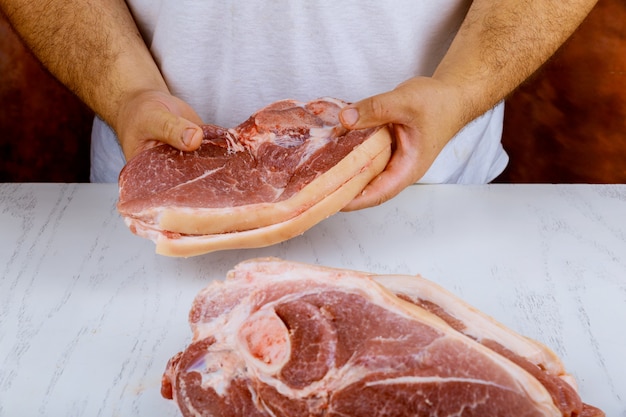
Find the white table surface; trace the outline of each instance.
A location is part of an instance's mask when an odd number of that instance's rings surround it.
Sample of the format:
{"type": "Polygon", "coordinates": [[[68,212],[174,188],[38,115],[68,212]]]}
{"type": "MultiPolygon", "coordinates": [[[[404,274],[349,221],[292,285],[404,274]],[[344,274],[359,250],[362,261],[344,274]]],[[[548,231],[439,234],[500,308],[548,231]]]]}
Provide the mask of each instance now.
{"type": "Polygon", "coordinates": [[[0,189],[0,416],[179,416],[176,406],[160,396],[160,379],[168,358],[186,346],[191,336],[186,319],[194,295],[211,280],[220,279],[239,261],[258,256],[277,256],[286,259],[373,272],[418,274],[437,282],[510,327],[551,347],[563,360],[568,370],[578,379],[582,400],[604,409],[609,417],[626,417],[626,185],[591,186],[574,185],[413,186],[383,206],[357,212],[337,214],[289,242],[262,249],[219,252],[186,259],[156,256],[153,243],[131,234],[116,211],[116,185],[74,184],[1,184],[0,189]]]}

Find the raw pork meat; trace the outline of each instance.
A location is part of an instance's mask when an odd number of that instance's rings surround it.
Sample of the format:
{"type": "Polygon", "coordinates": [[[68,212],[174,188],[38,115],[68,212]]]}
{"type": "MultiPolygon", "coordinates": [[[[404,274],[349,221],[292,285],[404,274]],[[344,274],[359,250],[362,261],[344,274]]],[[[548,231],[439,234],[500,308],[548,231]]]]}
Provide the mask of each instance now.
{"type": "Polygon", "coordinates": [[[323,98],[307,103],[285,100],[274,103],[260,110],[239,126],[227,129],[212,125],[203,126],[205,137],[199,150],[186,154],[165,144],[143,152],[129,162],[120,174],[118,209],[133,232],[156,241],[158,253],[175,256],[189,256],[222,249],[267,246],[296,236],[345,206],[386,166],[391,153],[389,132],[386,127],[348,131],[339,123],[338,113],[346,103],[335,99],[323,98]]]}
{"type": "Polygon", "coordinates": [[[175,400],[184,416],[337,416],[410,416],[466,417],[512,416],[604,417],[600,410],[582,403],[570,376],[554,353],[541,344],[518,335],[429,281],[416,276],[377,276],[360,272],[308,265],[268,258],[251,260],[240,264],[222,281],[215,281],[197,295],[190,313],[193,340],[186,350],[177,354],[168,362],[162,384],[162,396],[175,400]]]}

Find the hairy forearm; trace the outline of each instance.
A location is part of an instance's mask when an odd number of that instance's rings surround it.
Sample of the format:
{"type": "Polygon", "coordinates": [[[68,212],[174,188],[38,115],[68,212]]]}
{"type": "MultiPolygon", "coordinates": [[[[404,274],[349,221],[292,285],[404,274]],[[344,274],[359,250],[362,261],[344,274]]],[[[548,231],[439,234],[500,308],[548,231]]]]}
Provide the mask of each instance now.
{"type": "Polygon", "coordinates": [[[140,35],[124,1],[120,0],[101,1],[83,0],[79,1],[57,0],[40,1],[22,0],[0,0],[0,6],[18,33],[39,59],[56,77],[76,94],[98,114],[112,125],[118,119],[119,104],[129,96],[143,90],[152,89],[167,91],[165,84],[140,35]]]}
{"type": "Polygon", "coordinates": [[[505,0],[496,2],[489,0],[475,0],[448,52],[435,72],[434,77],[457,86],[461,94],[464,111],[463,122],[467,122],[480,115],[503,99],[543,64],[573,32],[586,16],[598,0],[505,0]]]}

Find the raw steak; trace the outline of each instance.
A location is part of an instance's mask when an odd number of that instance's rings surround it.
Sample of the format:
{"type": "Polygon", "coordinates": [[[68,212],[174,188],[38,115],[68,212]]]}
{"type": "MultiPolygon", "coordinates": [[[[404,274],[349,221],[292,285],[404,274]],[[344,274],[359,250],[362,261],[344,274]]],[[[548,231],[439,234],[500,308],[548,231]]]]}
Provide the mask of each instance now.
{"type": "Polygon", "coordinates": [[[366,273],[301,264],[269,258],[251,260],[238,265],[224,281],[215,281],[199,293],[194,302],[189,316],[193,335],[192,343],[168,362],[162,383],[162,396],[175,400],[184,416],[334,416],[338,417],[359,416],[431,416],[446,417],[533,416],[604,417],[600,410],[582,403],[571,376],[566,374],[560,361],[546,346],[518,335],[429,281],[413,276],[377,276],[366,273]]]}
{"type": "Polygon", "coordinates": [[[158,253],[176,256],[189,256],[222,249],[267,246],[296,236],[342,208],[356,196],[368,182],[384,169],[390,156],[390,138],[387,127],[348,131],[339,122],[338,115],[345,102],[328,98],[323,98],[307,103],[285,100],[274,103],[258,111],[236,128],[227,129],[212,125],[203,126],[205,136],[201,147],[195,152],[183,153],[165,144],[143,152],[129,162],[120,174],[118,209],[133,232],[156,241],[158,253]]]}

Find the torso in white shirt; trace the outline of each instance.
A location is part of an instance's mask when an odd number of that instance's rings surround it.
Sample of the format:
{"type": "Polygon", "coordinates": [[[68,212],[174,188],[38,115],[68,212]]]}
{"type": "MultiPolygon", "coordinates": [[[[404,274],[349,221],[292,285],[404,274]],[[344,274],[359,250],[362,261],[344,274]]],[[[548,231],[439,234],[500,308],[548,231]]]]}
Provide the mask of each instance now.
{"type": "MultiPolygon", "coordinates": [[[[395,0],[386,2],[365,0],[343,1],[299,1],[281,0],[248,2],[226,1],[133,0],[127,1],[142,33],[173,94],[188,102],[206,122],[228,127],[237,125],[258,109],[274,101],[289,98],[305,101],[324,96],[353,101],[390,90],[403,81],[417,75],[431,75],[445,53],[471,2],[454,0],[395,0]]],[[[504,169],[508,159],[500,143],[503,109],[502,104],[464,128],[446,147],[420,182],[437,183],[482,183],[490,181],[504,169]]],[[[92,182],[115,182],[124,161],[113,132],[97,118],[92,135],[92,182]]]]}

